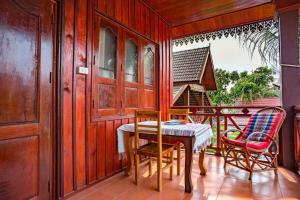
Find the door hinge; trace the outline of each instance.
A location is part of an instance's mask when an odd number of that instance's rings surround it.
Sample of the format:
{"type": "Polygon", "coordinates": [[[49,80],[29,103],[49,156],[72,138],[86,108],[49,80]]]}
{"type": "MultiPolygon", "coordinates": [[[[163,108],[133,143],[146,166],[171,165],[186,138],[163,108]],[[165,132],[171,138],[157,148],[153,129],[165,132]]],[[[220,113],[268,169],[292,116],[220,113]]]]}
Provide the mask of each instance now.
{"type": "Polygon", "coordinates": [[[52,81],[52,72],[50,72],[49,75],[49,82],[51,85],[52,81]]]}
{"type": "Polygon", "coordinates": [[[93,57],[93,63],[95,66],[95,54],[93,57]]]}
{"type": "Polygon", "coordinates": [[[123,65],[121,63],[121,71],[123,71],[123,65]]]}
{"type": "Polygon", "coordinates": [[[50,194],[50,181],[48,181],[48,191],[50,194]]]}
{"type": "Polygon", "coordinates": [[[95,105],[95,101],[93,100],[92,100],[92,107],[93,109],[95,105]]]}

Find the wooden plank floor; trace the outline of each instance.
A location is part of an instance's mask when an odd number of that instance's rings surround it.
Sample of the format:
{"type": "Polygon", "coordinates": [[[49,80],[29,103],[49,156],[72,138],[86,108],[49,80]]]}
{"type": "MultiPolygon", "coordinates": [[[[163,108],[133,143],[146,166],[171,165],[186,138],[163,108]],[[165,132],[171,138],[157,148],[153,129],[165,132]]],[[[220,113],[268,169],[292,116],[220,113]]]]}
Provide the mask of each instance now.
{"type": "Polygon", "coordinates": [[[72,200],[131,200],[154,200],[158,199],[167,200],[184,200],[193,199],[202,200],[219,199],[232,200],[239,199],[243,200],[250,199],[266,200],[283,199],[291,200],[296,199],[300,199],[300,177],[284,168],[280,168],[278,178],[275,178],[273,171],[257,173],[254,173],[252,183],[248,179],[248,173],[233,167],[229,166],[225,173],[223,169],[223,158],[212,156],[207,155],[205,161],[208,171],[205,177],[200,176],[200,171],[197,165],[197,158],[195,155],[193,166],[192,177],[194,188],[193,193],[190,194],[184,193],[184,176],[183,172],[184,168],[182,165],[182,172],[180,176],[174,175],[173,181],[169,181],[167,170],[163,175],[163,192],[158,192],[155,190],[156,186],[156,173],[151,178],[147,178],[148,174],[146,165],[142,171],[144,172],[139,186],[134,185],[132,177],[127,177],[122,173],[118,174],[79,193],[70,198],[72,200]]]}

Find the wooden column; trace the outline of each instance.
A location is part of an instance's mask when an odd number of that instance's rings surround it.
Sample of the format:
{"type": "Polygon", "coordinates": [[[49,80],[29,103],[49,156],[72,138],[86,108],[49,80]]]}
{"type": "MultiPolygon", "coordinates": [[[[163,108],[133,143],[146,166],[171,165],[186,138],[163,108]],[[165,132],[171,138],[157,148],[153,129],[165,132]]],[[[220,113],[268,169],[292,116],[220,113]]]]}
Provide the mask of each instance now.
{"type": "Polygon", "coordinates": [[[281,70],[282,92],[282,104],[283,108],[287,111],[287,117],[283,125],[281,134],[280,135],[280,156],[279,158],[280,164],[288,168],[294,168],[294,152],[293,145],[294,147],[293,136],[293,112],[292,107],[300,103],[300,78],[299,55],[299,50],[298,27],[298,9],[294,9],[280,14],[280,56],[281,70]]]}
{"type": "Polygon", "coordinates": [[[183,105],[186,106],[190,106],[190,96],[189,85],[186,89],[186,90],[183,94],[183,102],[184,100],[183,105]]]}

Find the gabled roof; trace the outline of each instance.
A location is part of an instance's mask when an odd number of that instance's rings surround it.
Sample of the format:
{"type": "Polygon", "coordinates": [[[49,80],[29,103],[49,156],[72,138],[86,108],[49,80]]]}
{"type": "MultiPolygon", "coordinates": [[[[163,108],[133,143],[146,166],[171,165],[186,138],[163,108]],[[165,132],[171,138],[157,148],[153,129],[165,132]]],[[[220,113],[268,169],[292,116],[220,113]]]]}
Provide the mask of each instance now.
{"type": "Polygon", "coordinates": [[[200,48],[189,50],[174,52],[173,55],[173,81],[176,82],[184,82],[197,81],[199,84],[201,81],[201,76],[205,68],[209,53],[209,47],[202,47],[204,48],[200,48]]]}
{"type": "Polygon", "coordinates": [[[189,90],[190,94],[190,100],[189,98],[190,103],[190,106],[199,106],[201,105],[200,101],[202,93],[204,94],[204,105],[209,106],[211,105],[211,101],[209,95],[207,94],[206,89],[202,86],[198,84],[186,84],[184,85],[178,85],[173,87],[173,105],[177,105],[182,106],[184,105],[183,94],[186,90],[189,90]]]}
{"type": "Polygon", "coordinates": [[[190,90],[190,91],[195,92],[206,92],[205,88],[202,86],[198,84],[184,84],[186,85],[174,86],[173,87],[173,103],[175,103],[178,99],[189,86],[190,90]]]}

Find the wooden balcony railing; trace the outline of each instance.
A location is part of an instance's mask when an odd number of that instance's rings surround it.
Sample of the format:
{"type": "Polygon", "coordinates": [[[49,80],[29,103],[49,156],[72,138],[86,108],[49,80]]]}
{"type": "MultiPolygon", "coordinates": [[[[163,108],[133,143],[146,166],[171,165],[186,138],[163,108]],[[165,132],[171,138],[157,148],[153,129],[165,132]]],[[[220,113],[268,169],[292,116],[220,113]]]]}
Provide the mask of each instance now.
{"type": "Polygon", "coordinates": [[[209,124],[212,128],[214,135],[214,141],[210,147],[217,156],[221,155],[221,151],[220,138],[221,132],[231,128],[235,128],[241,130],[243,130],[246,125],[251,114],[252,114],[265,107],[263,106],[252,106],[254,107],[248,106],[175,106],[171,108],[188,108],[190,112],[190,116],[193,121],[197,123],[205,123],[209,124]]]}

